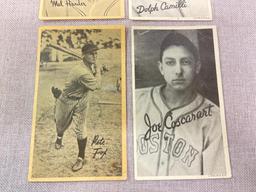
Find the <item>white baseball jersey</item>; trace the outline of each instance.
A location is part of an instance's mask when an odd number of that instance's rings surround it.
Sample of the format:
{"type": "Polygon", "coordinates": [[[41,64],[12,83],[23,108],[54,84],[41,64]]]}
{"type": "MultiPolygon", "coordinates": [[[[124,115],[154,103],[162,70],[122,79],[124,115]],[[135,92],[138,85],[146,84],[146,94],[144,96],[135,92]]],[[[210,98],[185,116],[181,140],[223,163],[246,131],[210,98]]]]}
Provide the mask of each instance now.
{"type": "Polygon", "coordinates": [[[137,176],[171,176],[194,175],[225,176],[226,174],[221,123],[219,108],[213,103],[199,94],[198,93],[192,102],[187,105],[172,109],[168,108],[160,92],[163,85],[151,88],[136,89],[136,129],[136,134],[137,150],[136,154],[137,170],[137,176]]]}

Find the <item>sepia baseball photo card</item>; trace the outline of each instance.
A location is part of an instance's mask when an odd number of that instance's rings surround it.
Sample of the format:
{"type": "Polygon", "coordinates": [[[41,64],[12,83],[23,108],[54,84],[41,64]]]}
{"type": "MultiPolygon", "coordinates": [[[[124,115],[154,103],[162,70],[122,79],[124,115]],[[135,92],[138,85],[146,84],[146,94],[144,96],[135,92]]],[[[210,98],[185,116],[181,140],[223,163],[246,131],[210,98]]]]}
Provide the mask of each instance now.
{"type": "Polygon", "coordinates": [[[34,182],[76,181],[99,180],[125,180],[127,176],[126,147],[126,78],[125,73],[126,69],[125,58],[125,26],[113,26],[81,26],[73,27],[67,26],[59,27],[43,27],[39,28],[38,49],[34,101],[33,119],[31,143],[29,173],[28,180],[34,182]]]}
{"type": "Polygon", "coordinates": [[[211,1],[209,0],[130,0],[129,3],[129,18],[135,20],[212,20],[211,1]]]}
{"type": "Polygon", "coordinates": [[[165,27],[133,27],[132,32],[133,94],[134,138],[134,148],[135,176],[136,180],[154,180],[187,179],[230,178],[231,172],[226,129],[219,55],[217,33],[215,26],[165,27]]]}
{"type": "Polygon", "coordinates": [[[117,19],[124,18],[124,0],[40,0],[41,2],[40,4],[39,19],[44,20],[57,20],[78,19],[117,19]]]}

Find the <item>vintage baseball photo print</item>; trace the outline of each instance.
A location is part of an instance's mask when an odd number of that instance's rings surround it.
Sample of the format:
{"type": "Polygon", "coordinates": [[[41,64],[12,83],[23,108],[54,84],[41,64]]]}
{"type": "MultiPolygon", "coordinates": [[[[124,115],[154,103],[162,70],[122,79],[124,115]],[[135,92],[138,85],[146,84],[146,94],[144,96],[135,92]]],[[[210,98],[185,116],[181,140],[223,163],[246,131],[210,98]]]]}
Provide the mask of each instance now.
{"type": "Polygon", "coordinates": [[[29,180],[33,182],[53,181],[112,180],[125,180],[127,176],[126,147],[126,103],[125,52],[125,28],[122,26],[99,26],[69,27],[43,27],[39,29],[38,54],[35,87],[33,120],[30,155],[29,180]]]}
{"type": "Polygon", "coordinates": [[[139,20],[212,20],[211,1],[209,0],[131,0],[129,6],[129,13],[130,19],[139,20]]]}
{"type": "Polygon", "coordinates": [[[133,87],[134,139],[135,179],[140,180],[196,179],[219,178],[231,178],[231,173],[226,130],[221,78],[217,34],[215,26],[195,26],[193,27],[172,27],[168,28],[154,27],[134,27],[132,31],[133,87]]]}
{"type": "Polygon", "coordinates": [[[39,19],[44,20],[55,20],[76,19],[117,19],[124,18],[124,0],[41,0],[39,15],[39,19]]]}

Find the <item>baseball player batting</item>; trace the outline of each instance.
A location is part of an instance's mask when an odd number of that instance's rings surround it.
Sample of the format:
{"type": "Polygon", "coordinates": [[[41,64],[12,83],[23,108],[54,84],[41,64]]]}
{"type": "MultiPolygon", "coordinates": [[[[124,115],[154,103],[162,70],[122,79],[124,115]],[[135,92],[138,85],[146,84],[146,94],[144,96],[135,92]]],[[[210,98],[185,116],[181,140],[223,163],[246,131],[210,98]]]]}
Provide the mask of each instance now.
{"type": "Polygon", "coordinates": [[[166,36],[161,45],[160,52],[159,70],[166,83],[159,86],[147,88],[137,89],[135,94],[136,118],[136,132],[137,150],[136,154],[137,170],[137,176],[173,176],[196,175],[210,175],[215,176],[226,175],[226,173],[221,124],[219,108],[209,100],[201,95],[196,91],[196,78],[200,71],[201,65],[199,59],[199,54],[196,46],[185,36],[176,32],[172,32],[166,36]]]}
{"type": "Polygon", "coordinates": [[[83,165],[84,165],[85,151],[87,140],[87,135],[86,118],[88,109],[89,101],[90,96],[94,90],[100,88],[100,83],[101,75],[99,67],[98,68],[96,64],[97,52],[98,49],[96,45],[88,43],[83,46],[82,51],[82,62],[78,66],[73,68],[70,72],[66,81],[65,87],[62,91],[57,88],[52,87],[52,93],[56,99],[55,112],[55,118],[56,124],[57,138],[55,144],[55,148],[58,150],[62,148],[63,146],[62,142],[65,131],[70,127],[72,127],[77,136],[78,150],[78,156],[76,161],[72,167],[73,172],[82,169],[83,165]]]}

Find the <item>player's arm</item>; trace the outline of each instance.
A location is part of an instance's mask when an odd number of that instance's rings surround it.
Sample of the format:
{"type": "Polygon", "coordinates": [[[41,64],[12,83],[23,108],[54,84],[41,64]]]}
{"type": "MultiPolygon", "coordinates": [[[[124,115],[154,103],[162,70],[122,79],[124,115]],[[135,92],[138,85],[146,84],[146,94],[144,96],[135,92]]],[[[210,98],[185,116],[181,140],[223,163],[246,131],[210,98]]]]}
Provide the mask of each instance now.
{"type": "Polygon", "coordinates": [[[222,129],[220,115],[219,113],[215,113],[210,121],[206,122],[208,123],[205,133],[204,145],[203,154],[203,175],[220,176],[226,175],[225,159],[223,142],[222,129]]]}
{"type": "Polygon", "coordinates": [[[101,75],[101,66],[97,64],[95,66],[95,76],[97,83],[96,81],[97,85],[97,89],[101,89],[102,76],[101,75]]]}
{"type": "Polygon", "coordinates": [[[97,83],[97,79],[90,73],[86,73],[79,77],[79,83],[81,84],[88,89],[92,91],[96,90],[98,86],[97,83]]]}

